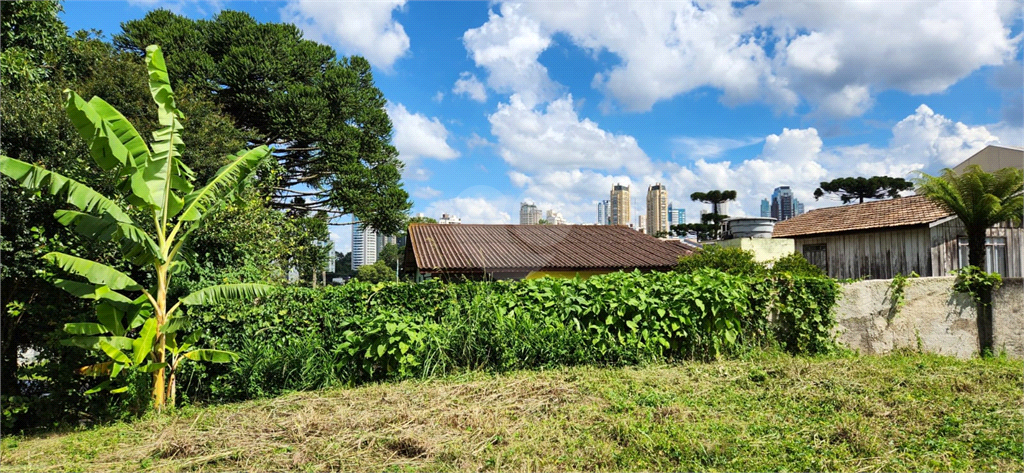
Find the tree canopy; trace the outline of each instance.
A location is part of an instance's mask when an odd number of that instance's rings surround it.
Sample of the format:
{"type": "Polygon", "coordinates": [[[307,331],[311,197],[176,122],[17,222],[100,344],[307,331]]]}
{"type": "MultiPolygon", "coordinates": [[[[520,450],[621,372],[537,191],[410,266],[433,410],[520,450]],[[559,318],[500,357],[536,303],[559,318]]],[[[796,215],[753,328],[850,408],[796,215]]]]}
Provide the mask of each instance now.
{"type": "Polygon", "coordinates": [[[814,191],[815,200],[819,199],[827,193],[839,195],[843,203],[846,204],[856,200],[860,203],[867,199],[898,198],[900,192],[913,188],[913,183],[905,179],[885,176],[875,176],[870,178],[858,177],[849,177],[839,178],[826,182],[821,182],[819,188],[814,191]]]}
{"type": "Polygon", "coordinates": [[[712,204],[712,212],[701,214],[701,223],[685,224],[678,224],[671,227],[672,233],[678,236],[684,236],[690,234],[695,235],[699,241],[720,239],[721,222],[729,216],[720,213],[722,204],[736,199],[738,193],[734,190],[712,190],[707,192],[695,192],[691,194],[691,200],[712,204]]]}
{"type": "Polygon", "coordinates": [[[274,187],[273,206],[294,211],[325,211],[332,217],[351,214],[384,234],[397,233],[411,204],[400,182],[402,164],[391,142],[392,124],[384,109],[387,100],[374,84],[369,63],[360,56],[338,57],[331,47],[303,39],[300,30],[292,24],[260,23],[246,13],[226,10],[219,13],[211,20],[193,20],[166,10],[154,10],[141,19],[123,23],[123,33],[113,37],[115,47],[141,56],[147,44],[159,44],[165,49],[172,82],[179,83],[215,103],[232,118],[249,143],[271,146],[280,170],[280,182],[274,187]]]}

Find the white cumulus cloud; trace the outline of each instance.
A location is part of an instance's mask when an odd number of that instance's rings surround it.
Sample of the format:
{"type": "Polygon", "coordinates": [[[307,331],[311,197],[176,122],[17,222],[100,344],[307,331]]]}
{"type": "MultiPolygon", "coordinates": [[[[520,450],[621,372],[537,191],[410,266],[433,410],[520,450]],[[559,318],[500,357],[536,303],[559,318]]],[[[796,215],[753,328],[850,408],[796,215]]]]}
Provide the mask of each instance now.
{"type": "Polygon", "coordinates": [[[450,147],[447,142],[448,131],[442,123],[435,117],[429,118],[422,114],[409,112],[404,105],[389,102],[385,108],[393,124],[394,133],[393,142],[400,153],[400,157],[407,163],[423,157],[445,160],[454,159],[460,155],[458,151],[450,147]]]}
{"type": "Polygon", "coordinates": [[[466,96],[475,101],[483,103],[488,98],[484,84],[478,80],[474,73],[463,72],[455,83],[452,90],[453,94],[466,96]]]}
{"type": "Polygon", "coordinates": [[[800,1],[741,3],[723,1],[695,2],[597,2],[587,1],[502,3],[483,26],[465,32],[464,43],[478,66],[488,70],[487,85],[501,93],[521,93],[529,107],[556,96],[557,88],[538,59],[558,33],[595,56],[608,52],[619,60],[596,74],[591,85],[604,92],[610,101],[626,111],[647,111],[656,103],[708,86],[722,92],[721,101],[728,105],[763,102],[780,111],[792,111],[803,102],[824,114],[841,117],[861,115],[872,107],[875,95],[890,89],[916,94],[940,93],[981,67],[1009,64],[1021,39],[1011,36],[1010,24],[1020,19],[1019,11],[998,0],[911,2],[867,0],[855,2],[800,1]]]}
{"type": "Polygon", "coordinates": [[[329,2],[314,0],[290,0],[280,11],[282,21],[296,24],[302,30],[306,37],[316,41],[334,45],[345,54],[355,54],[363,56],[373,65],[386,71],[390,71],[396,61],[408,52],[410,45],[410,40],[404,29],[403,25],[392,18],[392,12],[405,4],[405,0],[381,0],[365,2],[329,2]]]}
{"type": "Polygon", "coordinates": [[[598,124],[586,118],[581,119],[574,109],[571,95],[552,101],[542,110],[532,109],[517,94],[510,97],[510,103],[501,103],[494,114],[488,117],[492,127],[491,133],[497,138],[501,157],[513,167],[522,170],[550,170],[580,168],[611,170],[626,169],[641,173],[649,171],[650,160],[632,136],[614,134],[600,128],[598,124]]]}
{"type": "Polygon", "coordinates": [[[427,208],[426,214],[437,218],[444,214],[448,214],[458,216],[464,224],[476,223],[481,224],[504,224],[513,223],[511,215],[506,211],[500,203],[496,203],[484,197],[457,197],[431,203],[427,208]]]}

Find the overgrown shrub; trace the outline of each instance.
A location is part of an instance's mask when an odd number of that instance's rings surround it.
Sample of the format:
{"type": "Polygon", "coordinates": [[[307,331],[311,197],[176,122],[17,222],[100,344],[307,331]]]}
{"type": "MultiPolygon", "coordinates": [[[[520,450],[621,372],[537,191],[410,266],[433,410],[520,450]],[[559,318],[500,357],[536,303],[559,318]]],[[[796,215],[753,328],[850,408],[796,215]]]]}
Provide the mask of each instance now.
{"type": "Polygon", "coordinates": [[[428,376],[466,369],[501,371],[582,364],[625,365],[654,360],[703,359],[734,355],[748,348],[776,345],[795,353],[815,353],[829,350],[838,285],[832,279],[783,274],[772,278],[728,274],[716,269],[701,269],[686,273],[613,273],[584,280],[547,278],[514,282],[350,283],[344,286],[315,289],[296,287],[281,288],[254,304],[223,304],[192,313],[218,348],[236,351],[242,359],[231,366],[204,366],[180,378],[189,399],[229,400],[277,395],[282,392],[384,379],[428,376]]]}
{"type": "Polygon", "coordinates": [[[706,268],[712,268],[728,274],[749,276],[765,274],[766,270],[764,265],[755,261],[753,252],[738,248],[726,247],[710,243],[694,253],[680,258],[675,270],[681,273],[691,273],[706,268]]]}
{"type": "Polygon", "coordinates": [[[799,253],[792,253],[775,260],[769,271],[774,275],[788,273],[794,276],[800,276],[820,278],[827,277],[826,273],[819,267],[811,263],[799,253]]]}

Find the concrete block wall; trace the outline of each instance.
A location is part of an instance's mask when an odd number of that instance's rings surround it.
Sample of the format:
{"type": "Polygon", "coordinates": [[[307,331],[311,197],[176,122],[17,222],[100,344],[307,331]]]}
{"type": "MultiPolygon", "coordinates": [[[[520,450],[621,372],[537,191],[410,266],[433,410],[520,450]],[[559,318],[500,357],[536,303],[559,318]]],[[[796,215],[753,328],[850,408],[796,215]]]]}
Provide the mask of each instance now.
{"type": "MultiPolygon", "coordinates": [[[[968,295],[956,293],[952,289],[955,277],[908,278],[905,288],[905,305],[897,310],[893,308],[891,280],[867,280],[843,285],[843,296],[837,307],[837,339],[846,346],[866,354],[884,354],[899,348],[908,348],[964,358],[975,356],[979,353],[975,305],[968,295]]],[[[1004,350],[1010,356],[1024,359],[1024,279],[1005,279],[993,297],[994,344],[997,351],[1004,350]]]]}

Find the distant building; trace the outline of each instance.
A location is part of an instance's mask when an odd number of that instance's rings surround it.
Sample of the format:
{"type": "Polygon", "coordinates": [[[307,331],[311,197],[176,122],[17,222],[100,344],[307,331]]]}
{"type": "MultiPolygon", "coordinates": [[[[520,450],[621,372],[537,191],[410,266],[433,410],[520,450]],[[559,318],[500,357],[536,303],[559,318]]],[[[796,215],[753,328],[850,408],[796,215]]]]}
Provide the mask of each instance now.
{"type": "Polygon", "coordinates": [[[630,190],[629,186],[624,186],[616,184],[613,188],[610,194],[610,212],[609,217],[610,225],[620,225],[625,226],[631,224],[630,201],[630,190]]]}
{"type": "Polygon", "coordinates": [[[669,227],[670,227],[676,224],[674,222],[675,218],[674,211],[672,203],[668,203],[668,221],[669,227]]]}
{"type": "Polygon", "coordinates": [[[686,223],[686,210],[684,209],[676,209],[676,221],[675,225],[687,224],[686,223]]]}
{"type": "Polygon", "coordinates": [[[760,215],[762,217],[771,217],[771,204],[767,198],[761,200],[760,215]]]}
{"type": "Polygon", "coordinates": [[[648,187],[647,197],[646,233],[653,236],[668,232],[668,211],[667,190],[660,182],[648,187]]]}
{"type": "Polygon", "coordinates": [[[526,202],[522,202],[520,212],[520,225],[535,225],[540,223],[541,211],[537,208],[535,204],[531,204],[526,202]]]}
{"type": "Polygon", "coordinates": [[[648,234],[648,231],[646,215],[639,215],[637,220],[637,224],[636,228],[640,233],[648,234]]]}
{"type": "Polygon", "coordinates": [[[379,251],[377,244],[377,232],[373,228],[365,226],[357,221],[352,224],[352,245],[351,268],[355,270],[364,265],[371,265],[376,262],[379,251]]]}
{"type": "MultiPolygon", "coordinates": [[[[771,197],[770,208],[770,217],[775,218],[779,221],[787,220],[803,213],[803,204],[798,201],[794,196],[792,191],[789,186],[781,186],[775,189],[771,197]]],[[[765,205],[762,201],[762,214],[765,205]]]]}
{"type": "Polygon", "coordinates": [[[387,244],[397,244],[397,238],[393,235],[384,235],[376,232],[376,250],[379,254],[387,244]]]}
{"type": "Polygon", "coordinates": [[[606,225],[610,224],[610,200],[603,200],[598,203],[597,216],[597,225],[606,225]]]}
{"type": "Polygon", "coordinates": [[[959,174],[964,172],[969,165],[979,165],[986,173],[993,173],[1003,168],[1014,167],[1019,169],[1024,167],[1024,161],[1022,158],[1024,151],[1019,148],[1008,147],[999,145],[989,145],[981,150],[953,168],[953,171],[959,174]]]}
{"type": "Polygon", "coordinates": [[[554,225],[565,225],[566,222],[561,213],[552,210],[548,210],[546,214],[546,218],[547,224],[554,225]]]}
{"type": "Polygon", "coordinates": [[[447,214],[442,214],[442,217],[438,221],[439,224],[461,224],[461,219],[455,215],[447,214]]]}

